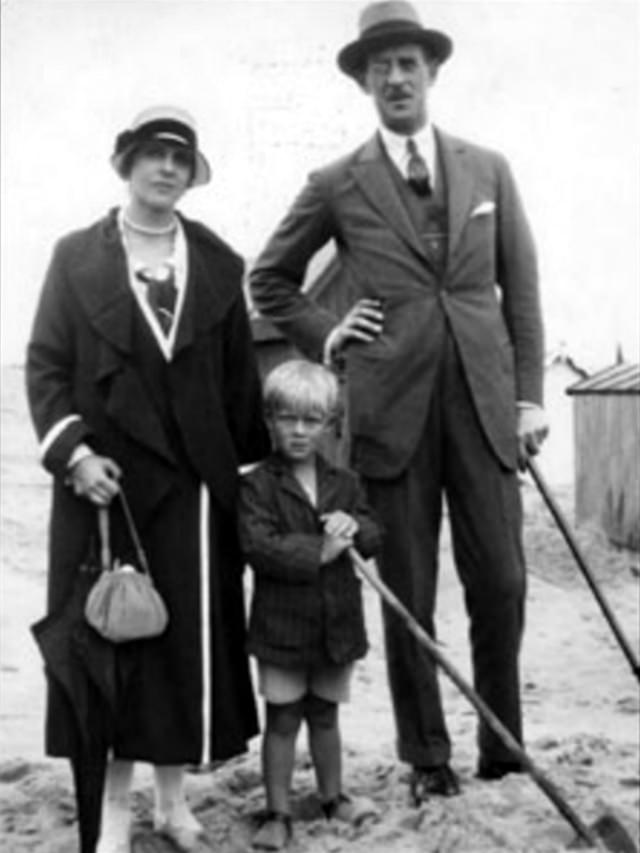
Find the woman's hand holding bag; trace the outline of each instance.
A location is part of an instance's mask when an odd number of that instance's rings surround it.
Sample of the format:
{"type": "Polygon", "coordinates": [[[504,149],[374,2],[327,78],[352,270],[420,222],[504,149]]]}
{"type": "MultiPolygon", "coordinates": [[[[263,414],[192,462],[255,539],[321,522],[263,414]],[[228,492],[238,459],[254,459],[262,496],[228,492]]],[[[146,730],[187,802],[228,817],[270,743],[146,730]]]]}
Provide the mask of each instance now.
{"type": "Polygon", "coordinates": [[[131,565],[120,565],[117,559],[112,566],[109,537],[109,523],[108,510],[105,506],[98,509],[98,519],[101,547],[101,561],[102,573],[88,595],[85,607],[85,616],[89,624],[106,639],[118,643],[157,636],[163,633],[168,623],[168,611],[153,583],[145,554],[143,550],[127,503],[121,489],[119,494],[140,565],[140,571],[131,565]]]}

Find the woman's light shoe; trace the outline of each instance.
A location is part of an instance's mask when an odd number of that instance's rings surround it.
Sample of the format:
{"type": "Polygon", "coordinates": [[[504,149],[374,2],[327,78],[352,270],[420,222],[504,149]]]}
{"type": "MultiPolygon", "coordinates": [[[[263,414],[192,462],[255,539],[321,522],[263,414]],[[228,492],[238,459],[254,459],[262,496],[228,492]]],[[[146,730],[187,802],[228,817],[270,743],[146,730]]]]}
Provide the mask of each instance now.
{"type": "Polygon", "coordinates": [[[96,848],[96,853],[131,853],[130,838],[124,839],[118,839],[118,840],[106,838],[104,840],[101,838],[96,848]]]}
{"type": "Polygon", "coordinates": [[[128,809],[123,812],[122,819],[119,821],[111,814],[107,820],[103,820],[103,824],[101,834],[97,844],[95,853],[130,853],[131,837],[131,828],[130,815],[128,809]]]}
{"type": "Polygon", "coordinates": [[[182,851],[189,853],[196,851],[201,843],[206,841],[206,834],[204,828],[190,812],[186,811],[179,819],[172,816],[156,814],[154,818],[154,830],[158,833],[167,837],[182,851]]]}

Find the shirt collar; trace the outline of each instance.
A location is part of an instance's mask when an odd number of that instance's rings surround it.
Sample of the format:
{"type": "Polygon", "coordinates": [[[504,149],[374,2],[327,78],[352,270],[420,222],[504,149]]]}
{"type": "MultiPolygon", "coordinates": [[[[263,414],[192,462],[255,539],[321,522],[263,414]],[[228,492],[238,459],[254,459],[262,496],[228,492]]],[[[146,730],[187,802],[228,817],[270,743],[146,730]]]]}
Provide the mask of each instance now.
{"type": "Polygon", "coordinates": [[[415,141],[418,151],[425,161],[433,182],[436,176],[436,147],[434,129],[432,123],[428,122],[425,126],[411,136],[397,134],[384,126],[380,126],[379,131],[382,142],[390,158],[404,176],[407,177],[407,168],[409,156],[407,150],[407,139],[411,138],[415,141]]]}

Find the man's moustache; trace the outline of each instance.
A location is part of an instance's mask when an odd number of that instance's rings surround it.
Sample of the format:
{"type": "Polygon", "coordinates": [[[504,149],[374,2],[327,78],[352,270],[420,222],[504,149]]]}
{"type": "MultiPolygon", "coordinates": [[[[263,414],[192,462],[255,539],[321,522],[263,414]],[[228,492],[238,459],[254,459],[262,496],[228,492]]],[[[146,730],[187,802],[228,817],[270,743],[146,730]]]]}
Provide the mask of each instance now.
{"type": "Polygon", "coordinates": [[[404,89],[396,89],[392,90],[388,90],[386,94],[386,98],[391,101],[396,100],[400,100],[411,96],[411,91],[404,89]]]}

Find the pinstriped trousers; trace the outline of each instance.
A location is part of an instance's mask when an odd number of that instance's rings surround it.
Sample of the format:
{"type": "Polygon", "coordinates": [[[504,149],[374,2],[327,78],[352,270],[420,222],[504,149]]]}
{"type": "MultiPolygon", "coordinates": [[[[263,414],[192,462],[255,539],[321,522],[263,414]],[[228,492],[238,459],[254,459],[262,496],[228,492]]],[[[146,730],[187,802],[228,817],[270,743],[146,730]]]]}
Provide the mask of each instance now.
{"type": "MultiPolygon", "coordinates": [[[[385,526],[385,539],[380,564],[381,577],[433,637],[435,633],[434,617],[438,572],[438,550],[444,494],[449,508],[454,557],[470,623],[470,637],[475,689],[517,739],[522,740],[518,660],[524,623],[525,569],[521,538],[522,512],[517,473],[504,468],[493,454],[480,425],[453,338],[446,333],[438,375],[422,437],[407,471],[394,480],[366,480],[369,499],[385,526]]],[[[398,757],[415,766],[437,766],[449,761],[451,750],[435,668],[397,615],[383,610],[388,675],[397,731],[398,757]]],[[[502,761],[513,758],[486,725],[480,723],[478,733],[479,754],[488,761],[502,761]]]]}

